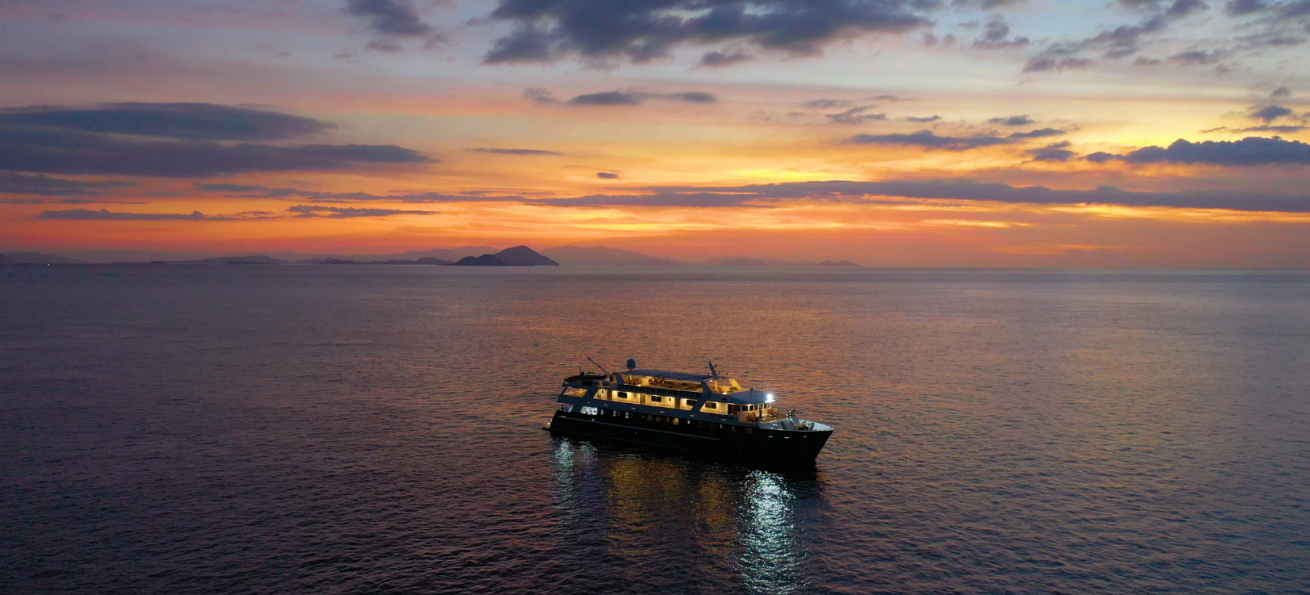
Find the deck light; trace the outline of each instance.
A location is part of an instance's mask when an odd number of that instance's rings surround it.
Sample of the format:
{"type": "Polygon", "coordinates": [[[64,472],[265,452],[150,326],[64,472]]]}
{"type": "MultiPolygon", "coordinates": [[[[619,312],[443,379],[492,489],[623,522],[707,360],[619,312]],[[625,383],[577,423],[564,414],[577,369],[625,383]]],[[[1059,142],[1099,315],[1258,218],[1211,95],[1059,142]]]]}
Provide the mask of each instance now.
{"type": "Polygon", "coordinates": [[[766,402],[770,402],[768,403],[774,402],[774,397],[773,393],[766,393],[766,402]]]}

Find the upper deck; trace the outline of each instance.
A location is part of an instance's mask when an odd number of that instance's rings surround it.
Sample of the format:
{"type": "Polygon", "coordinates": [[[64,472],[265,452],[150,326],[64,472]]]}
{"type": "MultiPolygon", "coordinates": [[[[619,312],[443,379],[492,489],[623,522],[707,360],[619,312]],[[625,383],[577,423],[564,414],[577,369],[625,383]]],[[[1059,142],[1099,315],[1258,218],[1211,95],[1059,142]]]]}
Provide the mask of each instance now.
{"type": "Polygon", "coordinates": [[[699,374],[649,369],[636,369],[634,365],[627,371],[602,374],[581,373],[566,379],[559,401],[571,408],[575,406],[591,408],[593,402],[602,407],[622,406],[626,410],[671,414],[686,419],[699,419],[760,426],[778,424],[778,429],[798,430],[814,428],[812,421],[799,423],[773,406],[775,399],[772,393],[744,387],[734,378],[713,374],[699,374]]]}
{"type": "Polygon", "coordinates": [[[689,398],[700,398],[707,395],[711,398],[733,404],[764,404],[774,402],[773,394],[743,387],[735,378],[721,376],[646,369],[632,369],[627,371],[604,375],[582,374],[566,379],[565,383],[577,386],[599,386],[618,390],[629,389],[662,396],[689,398]]]}

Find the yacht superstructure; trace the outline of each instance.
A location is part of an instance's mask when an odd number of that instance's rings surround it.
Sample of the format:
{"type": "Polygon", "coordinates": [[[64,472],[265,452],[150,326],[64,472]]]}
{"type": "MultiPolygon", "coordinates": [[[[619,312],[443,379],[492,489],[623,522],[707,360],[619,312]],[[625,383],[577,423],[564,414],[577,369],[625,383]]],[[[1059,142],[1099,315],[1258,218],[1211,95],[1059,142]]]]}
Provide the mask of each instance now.
{"type": "Polygon", "coordinates": [[[797,418],[792,411],[784,412],[776,407],[774,394],[741,386],[735,379],[719,375],[713,364],[709,364],[709,374],[696,374],[637,368],[635,360],[627,360],[627,371],[601,374],[582,373],[565,379],[558,400],[558,408],[548,427],[554,433],[610,439],[640,444],[677,449],[753,462],[785,464],[812,464],[833,431],[829,425],[797,418]]]}

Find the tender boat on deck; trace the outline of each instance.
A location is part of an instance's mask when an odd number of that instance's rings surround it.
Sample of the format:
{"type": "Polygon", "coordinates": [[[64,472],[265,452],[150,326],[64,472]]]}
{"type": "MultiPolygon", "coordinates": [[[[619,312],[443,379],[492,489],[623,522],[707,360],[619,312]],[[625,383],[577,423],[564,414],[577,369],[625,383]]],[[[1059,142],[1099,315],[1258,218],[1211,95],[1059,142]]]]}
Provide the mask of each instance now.
{"type": "Polygon", "coordinates": [[[582,373],[565,379],[558,400],[558,408],[547,428],[555,434],[615,440],[761,464],[812,465],[834,429],[829,425],[797,418],[793,411],[782,412],[776,407],[774,394],[743,387],[734,379],[720,376],[713,364],[709,364],[710,374],[696,374],[636,368],[635,360],[628,360],[626,372],[596,374],[582,373]]]}

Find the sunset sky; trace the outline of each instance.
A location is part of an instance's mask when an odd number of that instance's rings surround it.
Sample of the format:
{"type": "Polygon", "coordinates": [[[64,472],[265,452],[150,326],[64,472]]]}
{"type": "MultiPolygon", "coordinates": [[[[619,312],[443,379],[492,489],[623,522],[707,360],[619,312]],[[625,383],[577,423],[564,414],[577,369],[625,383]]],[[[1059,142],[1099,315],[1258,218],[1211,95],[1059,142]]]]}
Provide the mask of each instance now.
{"type": "Polygon", "coordinates": [[[910,0],[282,0],[207,2],[188,0],[0,0],[0,251],[154,250],[210,254],[273,251],[376,253],[468,245],[607,246],[684,260],[731,256],[793,259],[848,259],[868,266],[1015,266],[1310,267],[1310,0],[910,0]]]}

